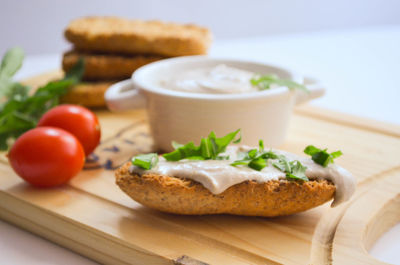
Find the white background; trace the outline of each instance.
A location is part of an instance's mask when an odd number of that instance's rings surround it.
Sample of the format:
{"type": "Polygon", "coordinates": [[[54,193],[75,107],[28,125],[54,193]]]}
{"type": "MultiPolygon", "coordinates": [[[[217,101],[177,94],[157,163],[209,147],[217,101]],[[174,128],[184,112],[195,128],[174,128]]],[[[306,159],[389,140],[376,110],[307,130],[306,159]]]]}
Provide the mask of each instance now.
{"type": "Polygon", "coordinates": [[[0,54],[4,53],[6,48],[16,45],[21,45],[30,54],[36,54],[58,52],[65,50],[68,46],[63,40],[62,30],[72,19],[80,16],[97,15],[110,15],[144,19],[157,19],[187,23],[191,22],[206,26],[212,29],[216,40],[220,40],[245,37],[262,36],[335,29],[344,29],[371,26],[400,24],[400,1],[394,0],[336,0],[332,1],[310,0],[179,0],[145,0],[141,1],[123,0],[92,0],[88,1],[80,0],[57,1],[45,0],[24,1],[20,0],[0,0],[0,54]]]}
{"type": "MultiPolygon", "coordinates": [[[[22,78],[56,68],[60,65],[60,56],[69,46],[63,39],[62,31],[71,19],[85,15],[115,15],[133,18],[154,19],[182,22],[194,22],[211,28],[214,33],[216,41],[211,50],[211,56],[236,58],[274,63],[289,67],[299,72],[317,77],[325,83],[328,93],[324,98],[316,100],[313,104],[345,112],[400,124],[399,83],[398,79],[400,70],[400,1],[346,1],[342,0],[332,1],[260,1],[215,1],[103,1],[8,1],[0,0],[0,55],[9,47],[19,45],[24,48],[28,55],[23,68],[17,77],[22,78]]],[[[3,264],[93,264],[93,262],[49,242],[0,221],[0,254],[3,264]]],[[[400,225],[397,225],[382,238],[371,251],[374,256],[394,264],[400,264],[400,225]]]]}

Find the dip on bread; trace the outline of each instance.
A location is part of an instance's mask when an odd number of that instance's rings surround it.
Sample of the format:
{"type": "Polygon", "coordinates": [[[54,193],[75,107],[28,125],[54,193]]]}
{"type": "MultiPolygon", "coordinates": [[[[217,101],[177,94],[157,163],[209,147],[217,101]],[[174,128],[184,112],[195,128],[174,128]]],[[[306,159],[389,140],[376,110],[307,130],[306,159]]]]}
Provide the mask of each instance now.
{"type": "MultiPolygon", "coordinates": [[[[233,185],[249,180],[252,180],[261,183],[273,180],[286,179],[286,174],[272,165],[277,159],[270,159],[267,165],[262,170],[258,171],[245,166],[231,166],[232,162],[241,158],[242,154],[254,148],[247,146],[228,146],[222,156],[229,157],[227,160],[192,160],[186,159],[178,161],[166,161],[162,156],[155,167],[149,170],[145,170],[136,166],[130,166],[129,172],[141,175],[145,173],[149,173],[174,177],[191,179],[200,183],[213,194],[220,194],[233,185]]],[[[336,206],[343,202],[347,201],[355,191],[356,183],[354,178],[348,171],[341,167],[332,163],[325,167],[316,163],[310,158],[298,156],[294,154],[279,150],[272,150],[275,154],[284,156],[291,161],[299,161],[303,165],[307,167],[305,174],[310,180],[321,179],[325,179],[331,181],[336,186],[336,190],[332,207],[336,206]]]]}

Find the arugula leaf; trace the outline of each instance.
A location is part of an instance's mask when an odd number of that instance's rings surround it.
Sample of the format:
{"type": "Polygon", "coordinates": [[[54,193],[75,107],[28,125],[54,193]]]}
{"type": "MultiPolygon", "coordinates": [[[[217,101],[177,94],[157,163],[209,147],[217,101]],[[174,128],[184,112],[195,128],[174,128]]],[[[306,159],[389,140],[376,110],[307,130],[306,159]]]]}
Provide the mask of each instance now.
{"type": "Polygon", "coordinates": [[[138,167],[148,170],[154,167],[158,162],[158,154],[156,153],[148,153],[150,154],[146,154],[138,155],[132,158],[132,164],[138,167]]]}
{"type": "Polygon", "coordinates": [[[67,92],[67,89],[78,82],[81,78],[84,70],[84,62],[81,58],[76,65],[66,74],[64,79],[57,81],[53,81],[37,89],[33,95],[29,96],[28,92],[30,88],[12,80],[11,78],[22,65],[23,54],[22,50],[18,48],[14,48],[7,52],[2,61],[0,68],[0,97],[5,97],[0,100],[0,150],[6,150],[10,147],[10,143],[26,131],[35,127],[38,121],[44,113],[59,103],[59,97],[67,92]]]}
{"type": "Polygon", "coordinates": [[[198,147],[192,141],[184,145],[178,144],[174,141],[172,144],[175,150],[169,153],[164,154],[163,157],[168,161],[178,161],[183,159],[202,160],[206,160],[210,159],[217,160],[221,160],[230,159],[226,156],[219,156],[219,154],[225,152],[227,146],[232,142],[236,142],[241,139],[234,140],[240,129],[228,134],[221,138],[217,138],[214,132],[211,132],[207,138],[202,138],[198,147]]]}
{"type": "Polygon", "coordinates": [[[309,91],[306,86],[303,85],[290,80],[282,79],[278,78],[278,76],[272,74],[270,75],[266,75],[256,76],[250,80],[251,84],[256,87],[257,87],[261,90],[266,90],[270,89],[273,84],[281,86],[285,86],[289,88],[291,90],[298,89],[308,93],[309,91]]]}
{"type": "Polygon", "coordinates": [[[312,160],[316,163],[324,167],[327,167],[330,163],[334,163],[334,159],[341,156],[343,154],[340,150],[330,153],[327,152],[327,148],[322,150],[312,145],[308,145],[304,150],[304,153],[311,156],[312,160]]]}

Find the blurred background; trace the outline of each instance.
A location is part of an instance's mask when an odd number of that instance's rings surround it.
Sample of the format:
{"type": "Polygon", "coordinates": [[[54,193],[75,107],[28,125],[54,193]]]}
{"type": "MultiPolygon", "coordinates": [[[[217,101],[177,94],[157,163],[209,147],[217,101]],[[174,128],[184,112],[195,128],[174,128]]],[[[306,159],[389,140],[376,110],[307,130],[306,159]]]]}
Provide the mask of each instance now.
{"type": "Polygon", "coordinates": [[[277,35],[292,33],[381,26],[386,25],[400,24],[400,1],[396,0],[339,0],[331,1],[309,0],[223,0],[219,1],[211,0],[192,1],[188,0],[174,0],[162,1],[152,0],[140,1],[118,0],[109,1],[103,0],[91,1],[74,0],[62,1],[40,0],[31,1],[11,0],[1,0],[0,23],[1,40],[0,45],[0,54],[4,53],[7,48],[18,45],[23,47],[28,55],[47,53],[55,53],[64,51],[69,45],[64,41],[62,31],[72,19],[82,16],[97,15],[111,15],[142,19],[155,19],[204,25],[212,29],[216,41],[247,37],[277,35]]]}
{"type": "MultiPolygon", "coordinates": [[[[287,67],[322,80],[327,89],[327,95],[311,103],[321,107],[393,123],[400,124],[400,91],[398,83],[400,64],[400,0],[338,0],[332,1],[310,0],[201,0],[197,1],[185,0],[171,0],[165,1],[147,0],[143,1],[133,0],[87,0],[52,1],[48,0],[0,0],[0,55],[4,54],[7,49],[17,45],[22,47],[28,56],[16,78],[24,78],[51,70],[60,68],[62,54],[72,46],[64,40],[63,31],[71,20],[78,17],[94,15],[110,15],[136,19],[154,19],[174,22],[198,24],[210,28],[214,35],[214,42],[210,54],[212,56],[267,62],[287,67]]],[[[70,264],[83,264],[72,260],[80,256],[71,254],[44,240],[40,241],[35,237],[15,228],[0,221],[0,254],[5,253],[17,264],[33,264],[31,256],[37,256],[39,260],[37,264],[43,264],[41,258],[52,259],[51,264],[62,264],[69,257],[70,264]],[[38,246],[25,255],[22,254],[32,245],[38,246]]],[[[392,263],[399,263],[399,253],[400,223],[380,239],[371,252],[375,256],[392,263]]]]}

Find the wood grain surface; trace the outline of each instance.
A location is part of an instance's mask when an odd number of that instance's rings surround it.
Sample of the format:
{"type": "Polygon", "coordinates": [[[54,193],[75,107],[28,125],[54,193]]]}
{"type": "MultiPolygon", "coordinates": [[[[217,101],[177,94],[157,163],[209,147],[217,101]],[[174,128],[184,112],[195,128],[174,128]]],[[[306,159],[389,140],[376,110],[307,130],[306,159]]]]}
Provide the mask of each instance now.
{"type": "MultiPolygon", "coordinates": [[[[0,218],[23,228],[104,264],[384,264],[369,255],[368,250],[379,236],[400,221],[400,127],[308,106],[295,109],[286,143],[281,148],[300,155],[306,145],[326,146],[331,150],[341,149],[345,155],[336,161],[355,175],[358,181],[357,192],[350,201],[333,209],[326,204],[306,212],[286,217],[272,218],[247,217],[223,215],[199,216],[180,216],[161,213],[144,207],[128,198],[114,183],[113,170],[136,153],[152,151],[152,141],[148,129],[146,113],[142,110],[115,114],[104,110],[97,110],[103,132],[101,144],[87,162],[83,171],[67,185],[52,189],[34,189],[18,178],[9,166],[3,155],[0,165],[0,218]]],[[[30,84],[36,85],[58,77],[60,72],[53,72],[25,81],[30,84]]]]}

